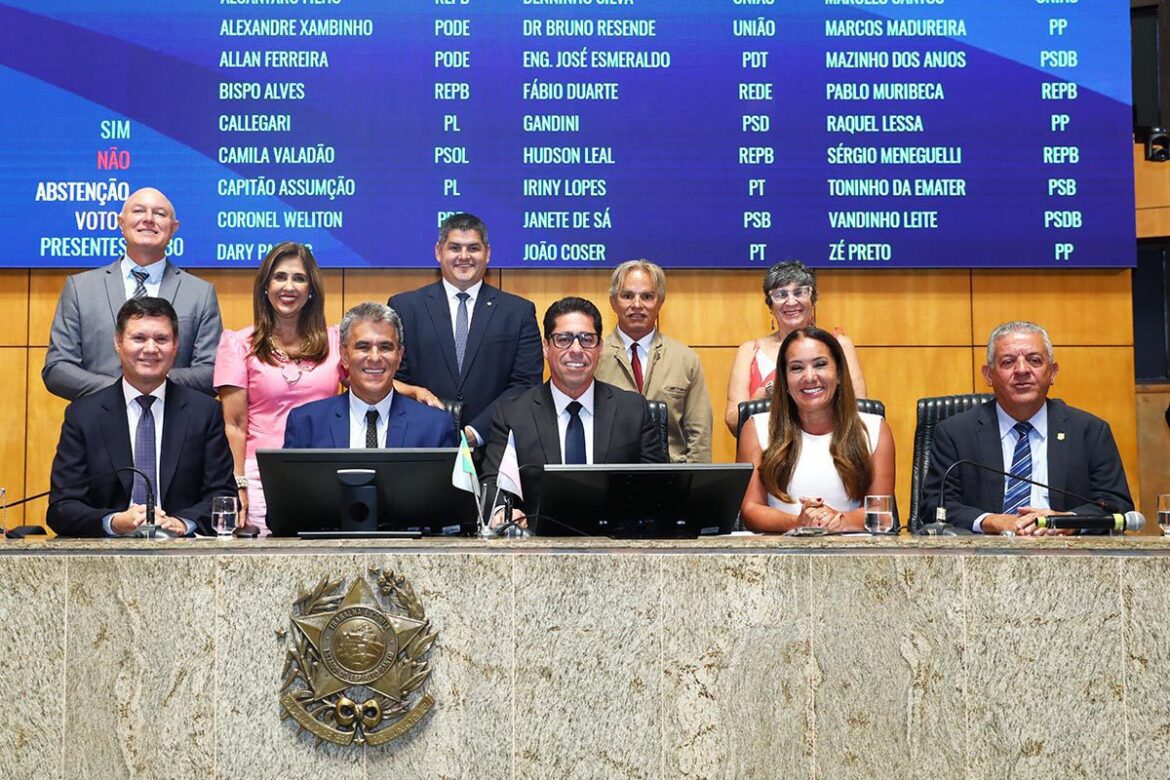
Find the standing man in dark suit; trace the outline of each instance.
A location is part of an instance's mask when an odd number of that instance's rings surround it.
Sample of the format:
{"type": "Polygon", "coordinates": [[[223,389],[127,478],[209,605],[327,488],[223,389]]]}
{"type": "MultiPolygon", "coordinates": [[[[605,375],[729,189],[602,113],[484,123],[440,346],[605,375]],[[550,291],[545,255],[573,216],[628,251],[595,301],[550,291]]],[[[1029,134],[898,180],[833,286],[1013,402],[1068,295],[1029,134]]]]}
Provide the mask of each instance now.
{"type": "Polygon", "coordinates": [[[365,448],[452,447],[457,445],[452,418],[446,411],[432,408],[394,391],[394,376],[405,353],[403,326],[395,311],[384,304],[369,302],[352,307],[344,316],[339,329],[340,359],[350,377],[350,390],[339,395],[301,405],[290,412],[286,423],[284,448],[365,448]]]}
{"type": "Polygon", "coordinates": [[[158,297],[130,298],[117,312],[114,349],[122,367],[121,378],[103,389],[68,405],[52,469],[48,525],[58,534],[68,536],[130,536],[146,521],[146,487],[141,477],[128,471],[111,473],[114,469],[133,466],[149,474],[156,499],[155,521],[173,535],[189,535],[197,530],[211,536],[211,497],[237,495],[220,404],[210,397],[167,380],[175,359],[179,334],[178,316],[169,302],[158,297]]]}
{"type": "Polygon", "coordinates": [[[170,201],[158,190],[144,187],[129,196],[117,219],[125,244],[125,255],[113,264],[69,276],[60,296],[51,329],[42,378],[49,392],[70,400],[107,388],[121,371],[118,355],[110,348],[114,340],[116,314],[129,298],[149,296],[167,299],[179,315],[179,334],[170,381],[212,395],[212,371],[222,327],[218,302],[212,285],[179,269],[165,259],[166,249],[179,224],[170,201]]]}
{"type": "Polygon", "coordinates": [[[539,494],[539,470],[531,467],[553,463],[584,464],[661,463],[667,460],[645,399],[641,395],[593,379],[602,350],[602,317],[595,304],[583,298],[567,297],[554,302],[544,315],[544,354],[549,366],[550,380],[496,406],[484,460],[484,475],[488,482],[488,495],[495,495],[494,483],[510,433],[514,436],[523,489],[525,512],[535,511],[539,494]]]}
{"type": "Polygon", "coordinates": [[[1018,321],[1002,324],[991,333],[983,376],[993,389],[995,400],[944,420],[935,428],[931,463],[924,485],[924,522],[932,522],[934,508],[939,505],[943,474],[956,460],[969,460],[1052,486],[1052,490],[963,464],[951,472],[946,487],[948,521],[979,533],[1034,535],[1060,532],[1038,527],[1040,517],[1058,514],[1099,514],[1104,511],[1122,513],[1134,508],[1118,449],[1107,422],[1047,396],[1058,371],[1048,333],[1036,323],[1018,321]],[[1100,501],[1104,506],[1083,502],[1057,490],[1066,490],[1100,501]]]}
{"type": "Polygon", "coordinates": [[[389,304],[400,316],[411,341],[411,357],[403,357],[396,377],[401,381],[425,388],[443,400],[462,402],[466,437],[473,448],[485,442],[497,400],[514,397],[540,382],[542,373],[540,338],[532,302],[482,283],[491,254],[486,225],[477,216],[457,212],[443,221],[434,251],[442,273],[441,282],[390,297],[389,304]]]}

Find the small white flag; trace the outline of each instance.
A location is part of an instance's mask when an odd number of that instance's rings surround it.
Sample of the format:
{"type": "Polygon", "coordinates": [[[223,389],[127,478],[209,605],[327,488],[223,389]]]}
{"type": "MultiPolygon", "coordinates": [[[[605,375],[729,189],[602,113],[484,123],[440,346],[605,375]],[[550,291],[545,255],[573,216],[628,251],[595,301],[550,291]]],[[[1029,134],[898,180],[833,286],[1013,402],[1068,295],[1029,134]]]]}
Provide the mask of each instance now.
{"type": "Polygon", "coordinates": [[[455,461],[452,474],[452,483],[454,487],[474,494],[478,503],[480,499],[480,489],[479,482],[473,462],[471,452],[465,433],[460,431],[460,444],[455,461]]]}
{"type": "Polygon", "coordinates": [[[498,471],[497,484],[498,489],[511,493],[523,501],[523,494],[521,486],[520,471],[514,437],[514,433],[510,430],[506,447],[502,456],[498,471]]]}

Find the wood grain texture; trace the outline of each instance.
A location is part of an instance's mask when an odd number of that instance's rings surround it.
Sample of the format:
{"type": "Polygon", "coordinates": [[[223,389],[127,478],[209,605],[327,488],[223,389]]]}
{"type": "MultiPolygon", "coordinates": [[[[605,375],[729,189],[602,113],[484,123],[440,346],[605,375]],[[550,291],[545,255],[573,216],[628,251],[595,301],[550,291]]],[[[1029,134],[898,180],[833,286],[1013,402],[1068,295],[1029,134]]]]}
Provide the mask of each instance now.
{"type": "MultiPolygon", "coordinates": [[[[0,488],[6,489],[7,501],[17,500],[25,496],[25,422],[27,411],[26,403],[28,350],[22,347],[1,347],[0,352],[0,373],[5,379],[0,385],[0,429],[5,432],[0,438],[0,488]]],[[[11,526],[22,524],[25,516],[24,507],[16,507],[8,511],[7,524],[11,526]]]]}
{"type": "Polygon", "coordinates": [[[29,271],[25,269],[0,269],[0,311],[4,312],[5,318],[4,327],[0,329],[0,346],[25,346],[28,341],[28,329],[29,271]]]}
{"type": "Polygon", "coordinates": [[[1134,144],[1134,155],[1135,205],[1138,210],[1170,206],[1170,165],[1146,161],[1144,157],[1144,144],[1134,144]]]}
{"type": "MultiPolygon", "coordinates": [[[[1080,269],[1075,271],[1041,270],[985,270],[972,272],[973,306],[972,344],[984,344],[995,326],[1011,320],[1029,320],[1037,322],[1047,329],[1054,344],[1133,346],[1131,270],[1080,269]]],[[[1132,386],[1132,371],[1127,378],[1132,386]]]]}
{"type": "MultiPolygon", "coordinates": [[[[49,393],[41,380],[40,372],[44,362],[46,348],[30,348],[28,352],[27,381],[28,393],[28,407],[25,492],[29,495],[49,490],[52,460],[56,449],[67,401],[49,393]]],[[[29,524],[43,524],[48,504],[47,499],[40,499],[26,505],[26,517],[29,524]]]]}
{"type": "Polygon", "coordinates": [[[28,346],[48,347],[50,330],[57,303],[66,278],[77,270],[35,270],[30,274],[28,298],[28,346]]]}
{"type": "Polygon", "coordinates": [[[971,276],[969,271],[837,271],[829,270],[818,274],[819,301],[817,307],[817,325],[826,329],[840,328],[859,346],[955,346],[967,344],[971,325],[971,276]]]}
{"type": "MultiPolygon", "coordinates": [[[[1139,497],[1135,495],[1139,511],[1146,515],[1148,524],[1152,525],[1157,510],[1156,498],[1159,493],[1170,493],[1170,428],[1166,424],[1165,413],[1170,403],[1170,384],[1157,387],[1140,387],[1136,397],[1137,446],[1139,467],[1138,478],[1142,489],[1139,497]]],[[[1156,533],[1161,531],[1155,527],[1151,530],[1156,533]]]]}
{"type": "Polygon", "coordinates": [[[735,461],[736,451],[736,439],[729,433],[723,418],[726,402],[728,380],[736,349],[729,347],[700,347],[695,349],[699,356],[713,410],[712,463],[729,463],[735,461]]]}

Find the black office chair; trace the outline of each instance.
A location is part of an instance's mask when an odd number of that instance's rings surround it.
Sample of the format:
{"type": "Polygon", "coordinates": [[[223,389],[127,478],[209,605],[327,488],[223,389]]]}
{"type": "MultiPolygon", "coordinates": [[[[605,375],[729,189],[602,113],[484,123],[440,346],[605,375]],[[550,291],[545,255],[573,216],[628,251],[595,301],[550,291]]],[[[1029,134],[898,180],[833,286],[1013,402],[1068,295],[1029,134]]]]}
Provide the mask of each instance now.
{"type": "MultiPolygon", "coordinates": [[[[459,401],[443,400],[444,409],[452,416],[454,426],[455,438],[457,444],[460,440],[460,436],[463,429],[462,415],[463,403],[459,401]]],[[[481,432],[485,437],[489,432],[481,432]]]]}
{"type": "MultiPolygon", "coordinates": [[[[757,399],[741,402],[738,406],[738,413],[737,436],[749,418],[755,414],[770,411],[770,399],[757,399]]],[[[886,410],[883,402],[875,399],[859,398],[855,401],[859,412],[874,414],[885,417],[886,410]]]]}
{"type": "Polygon", "coordinates": [[[668,434],[667,407],[665,402],[659,401],[647,401],[651,418],[657,427],[662,450],[668,462],[670,459],[668,445],[668,434]]]}
{"type": "MultiPolygon", "coordinates": [[[[909,520],[911,532],[915,532],[923,523],[923,519],[919,515],[923,508],[923,484],[930,465],[930,457],[934,430],[938,423],[950,416],[966,411],[994,398],[992,394],[974,393],[922,398],[917,401],[917,421],[914,441],[910,516],[909,520]]],[[[933,516],[925,521],[933,522],[933,516]]]]}

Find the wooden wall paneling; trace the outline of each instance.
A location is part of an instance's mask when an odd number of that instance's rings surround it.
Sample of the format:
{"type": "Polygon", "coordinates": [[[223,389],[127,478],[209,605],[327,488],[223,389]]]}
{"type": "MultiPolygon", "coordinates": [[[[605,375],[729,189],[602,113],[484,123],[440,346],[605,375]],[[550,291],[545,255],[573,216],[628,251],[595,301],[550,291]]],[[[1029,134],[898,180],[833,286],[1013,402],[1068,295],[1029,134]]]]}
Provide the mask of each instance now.
{"type": "MultiPolygon", "coordinates": [[[[370,301],[385,303],[392,295],[439,281],[440,277],[437,264],[434,269],[389,269],[377,270],[351,269],[344,271],[342,303],[342,308],[335,321],[339,322],[345,310],[359,303],[370,301]]],[[[494,284],[490,272],[487,279],[494,284]]]]}
{"type": "Polygon", "coordinates": [[[971,289],[970,272],[965,270],[851,271],[827,271],[818,273],[819,298],[817,316],[817,325],[829,330],[839,326],[859,346],[956,346],[969,344],[971,325],[971,289]]]}
{"type": "MultiPolygon", "coordinates": [[[[1063,400],[1070,405],[1096,415],[1109,423],[1122,458],[1131,492],[1136,499],[1140,490],[1134,384],[1134,363],[1132,350],[1105,346],[1063,346],[1055,345],[1054,356],[1059,369],[1049,396],[1063,400]]],[[[976,391],[991,392],[981,373],[981,367],[986,361],[985,349],[975,348],[973,352],[973,369],[976,373],[976,391]]]]}
{"type": "Polygon", "coordinates": [[[224,328],[230,330],[237,330],[252,324],[253,320],[252,303],[252,289],[256,272],[255,268],[227,270],[196,269],[192,272],[207,281],[214,286],[219,305],[224,328]]]}
{"type": "Polygon", "coordinates": [[[1164,416],[1170,400],[1170,385],[1139,386],[1136,398],[1136,415],[1138,435],[1139,480],[1142,488],[1140,498],[1134,496],[1138,503],[1138,509],[1146,515],[1148,525],[1156,525],[1156,498],[1159,493],[1170,493],[1170,430],[1164,416]]]}
{"type": "Polygon", "coordinates": [[[1139,209],[1136,213],[1136,229],[1138,238],[1156,238],[1170,236],[1170,207],[1158,207],[1160,208],[1139,209]]]}
{"type": "Polygon", "coordinates": [[[26,346],[28,342],[28,328],[29,272],[24,269],[0,269],[0,311],[4,311],[4,326],[0,328],[0,346],[26,346]]]}
{"type": "MultiPolygon", "coordinates": [[[[45,388],[40,376],[40,370],[43,365],[46,350],[42,348],[29,348],[28,353],[27,384],[28,409],[25,488],[27,496],[49,489],[51,466],[65,410],[68,402],[49,393],[45,388]]],[[[27,523],[43,524],[47,505],[47,498],[28,504],[27,523]]]]}
{"type": "Polygon", "coordinates": [[[509,269],[503,272],[503,289],[532,301],[535,305],[537,321],[543,335],[542,320],[546,309],[556,300],[571,295],[583,297],[593,302],[601,312],[604,334],[612,330],[616,319],[608,301],[608,288],[611,271],[606,269],[588,270],[515,270],[509,269]]]}
{"type": "MultiPolygon", "coordinates": [[[[0,429],[5,432],[0,438],[0,488],[6,488],[6,501],[17,500],[25,496],[25,423],[27,412],[27,373],[28,349],[22,346],[0,348],[0,375],[5,378],[0,384],[0,429]]],[[[23,506],[8,510],[7,527],[23,524],[25,515],[23,506]]]]}
{"type": "MultiPolygon", "coordinates": [[[[972,272],[973,296],[973,322],[972,343],[985,345],[990,332],[998,325],[1010,320],[1032,320],[1046,327],[1054,344],[1099,345],[1133,345],[1131,270],[1091,269],[1064,270],[1046,270],[985,270],[972,272]]],[[[1132,390],[1133,371],[1126,378],[1132,390]]]]}
{"type": "Polygon", "coordinates": [[[1144,144],[1135,144],[1133,149],[1135,190],[1135,206],[1139,210],[1165,206],[1170,203],[1170,164],[1149,162],[1144,159],[1144,144]]]}
{"type": "Polygon", "coordinates": [[[34,270],[31,274],[29,282],[28,309],[28,346],[47,346],[49,342],[49,335],[53,317],[66,278],[77,270],[34,270]]]}
{"type": "Polygon", "coordinates": [[[726,401],[728,378],[736,350],[731,347],[699,347],[695,349],[699,356],[713,410],[712,463],[729,463],[735,461],[736,449],[736,441],[727,428],[723,418],[726,401]]]}
{"type": "Polygon", "coordinates": [[[664,333],[692,346],[737,346],[746,341],[772,332],[771,313],[763,301],[762,284],[764,269],[748,271],[685,270],[667,270],[667,297],[660,316],[660,324],[664,333]]]}
{"type": "Polygon", "coordinates": [[[896,484],[899,506],[909,511],[910,487],[918,398],[972,392],[975,388],[971,371],[972,349],[968,347],[860,347],[858,351],[865,373],[870,396],[885,403],[886,417],[895,439],[897,477],[896,484]]]}

